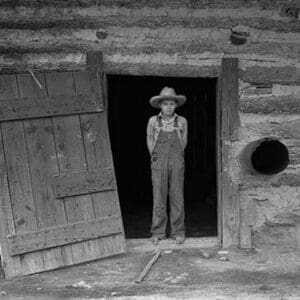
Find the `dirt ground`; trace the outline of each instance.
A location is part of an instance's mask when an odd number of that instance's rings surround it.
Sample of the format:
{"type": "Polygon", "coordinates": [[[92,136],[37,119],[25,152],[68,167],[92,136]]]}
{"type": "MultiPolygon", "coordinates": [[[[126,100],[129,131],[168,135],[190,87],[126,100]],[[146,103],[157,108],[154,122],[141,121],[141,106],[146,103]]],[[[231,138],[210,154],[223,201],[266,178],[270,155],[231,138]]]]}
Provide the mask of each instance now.
{"type": "MultiPolygon", "coordinates": [[[[173,247],[168,250],[162,248],[162,254],[143,281],[137,285],[134,281],[153,255],[153,251],[139,251],[129,248],[127,253],[93,262],[58,270],[6,280],[0,279],[0,299],[108,299],[112,298],[125,299],[259,299],[300,299],[300,251],[294,248],[269,246],[260,248],[253,251],[239,250],[231,250],[223,254],[218,254],[218,248],[201,249],[182,246],[173,247]]],[[[169,241],[170,245],[175,242],[169,241]]]]}

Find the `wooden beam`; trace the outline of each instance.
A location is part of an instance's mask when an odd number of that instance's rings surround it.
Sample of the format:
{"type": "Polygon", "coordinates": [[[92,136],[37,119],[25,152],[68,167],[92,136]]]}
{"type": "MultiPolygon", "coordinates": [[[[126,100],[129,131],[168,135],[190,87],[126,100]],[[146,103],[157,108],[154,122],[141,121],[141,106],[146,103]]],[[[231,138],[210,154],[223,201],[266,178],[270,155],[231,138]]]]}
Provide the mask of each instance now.
{"type": "Polygon", "coordinates": [[[238,130],[240,126],[239,107],[239,87],[238,78],[239,80],[238,71],[238,58],[232,58],[231,60],[225,63],[226,59],[222,59],[222,74],[227,73],[225,72],[230,72],[230,77],[226,83],[225,81],[225,87],[228,83],[228,87],[225,88],[222,93],[223,97],[226,99],[225,103],[227,104],[229,124],[230,124],[230,130],[229,135],[230,141],[238,140],[238,130]]]}
{"type": "MultiPolygon", "coordinates": [[[[2,13],[3,20],[0,24],[0,28],[5,29],[40,30],[69,30],[92,29],[96,30],[103,29],[98,32],[103,33],[102,38],[98,35],[101,39],[105,39],[109,34],[109,30],[107,34],[105,29],[109,26],[128,27],[134,27],[154,29],[161,27],[174,27],[180,25],[185,27],[203,29],[203,28],[228,29],[239,25],[244,26],[251,27],[251,29],[266,30],[277,32],[293,32],[297,33],[299,29],[297,22],[289,22],[284,18],[276,20],[268,18],[268,15],[255,17],[251,16],[247,18],[233,15],[229,16],[221,16],[216,10],[215,15],[205,16],[201,16],[201,12],[204,14],[205,10],[202,11],[196,16],[191,16],[187,9],[185,15],[179,14],[166,17],[157,12],[155,17],[140,13],[136,10],[130,18],[125,14],[113,15],[114,14],[103,16],[101,10],[97,17],[93,15],[79,16],[80,10],[72,9],[67,15],[63,15],[63,10],[60,15],[54,13],[46,18],[42,13],[38,15],[40,11],[34,10],[36,19],[32,16],[29,20],[28,16],[33,14],[28,9],[28,15],[21,15],[17,12],[10,12],[8,18],[2,13]]],[[[231,12],[241,13],[246,10],[237,10],[231,12]]],[[[226,14],[226,9],[223,13],[226,14]]],[[[251,9],[248,14],[251,14],[251,9]]]]}
{"type": "Polygon", "coordinates": [[[79,95],[68,95],[46,96],[36,98],[32,97],[27,97],[7,99],[0,102],[0,121],[4,121],[22,119],[37,118],[64,115],[68,115],[81,113],[100,112],[102,111],[102,105],[97,103],[98,96],[94,93],[89,94],[79,95]]]}
{"type": "Polygon", "coordinates": [[[115,188],[114,176],[112,168],[101,168],[88,171],[77,172],[61,175],[56,178],[51,180],[52,184],[53,193],[55,198],[60,198],[86,194],[102,191],[111,190],[115,188]]]}
{"type": "Polygon", "coordinates": [[[230,171],[230,161],[231,141],[237,139],[238,135],[239,120],[238,109],[238,58],[223,58],[222,63],[220,80],[221,122],[221,176],[220,181],[222,210],[222,244],[224,248],[226,248],[239,245],[239,210],[239,192],[238,185],[232,181],[230,171]]]}
{"type": "Polygon", "coordinates": [[[277,97],[273,96],[267,97],[247,98],[240,101],[240,108],[241,112],[246,113],[257,113],[261,114],[280,113],[300,113],[300,99],[289,95],[290,96],[283,96],[277,97]]]}
{"type": "MultiPolygon", "coordinates": [[[[7,241],[6,236],[15,232],[14,218],[11,203],[10,195],[9,190],[7,169],[5,161],[5,157],[3,145],[2,129],[0,125],[0,234],[1,256],[1,265],[4,270],[6,278],[22,274],[21,273],[21,263],[19,257],[11,257],[9,251],[9,246],[7,241]]],[[[2,99],[3,95],[0,95],[0,102],[2,99]]],[[[14,81],[13,76],[9,81],[14,81]]]]}
{"type": "MultiPolygon", "coordinates": [[[[196,77],[218,77],[220,74],[220,60],[218,56],[218,52],[213,52],[206,58],[201,58],[202,54],[197,55],[189,54],[175,56],[166,52],[159,53],[155,53],[156,49],[151,53],[140,52],[135,54],[128,48],[122,48],[115,51],[112,49],[107,49],[108,53],[105,57],[104,73],[110,74],[151,76],[196,77]]],[[[36,72],[45,71],[49,72],[55,70],[61,71],[74,70],[85,70],[85,54],[86,50],[63,50],[57,49],[58,52],[45,51],[37,54],[33,52],[24,54],[17,53],[11,56],[7,54],[0,56],[1,60],[0,65],[1,73],[22,73],[29,67],[36,72]]],[[[277,66],[246,66],[239,70],[239,79],[257,85],[277,83],[287,85],[297,85],[299,81],[299,69],[291,60],[290,65],[280,66],[280,61],[277,66]]],[[[245,64],[253,62],[250,58],[248,59],[241,55],[242,62],[245,64]]],[[[271,58],[259,55],[258,57],[267,61],[271,58]]]]}
{"type": "Polygon", "coordinates": [[[244,68],[244,70],[240,69],[239,72],[239,78],[243,81],[253,84],[253,85],[272,84],[276,83],[281,84],[299,84],[299,68],[296,66],[291,64],[286,66],[253,66],[244,68]]]}
{"type": "Polygon", "coordinates": [[[23,234],[9,235],[7,238],[10,250],[10,255],[12,256],[35,251],[59,246],[83,241],[122,232],[122,223],[121,216],[117,215],[105,217],[91,221],[84,221],[71,224],[44,229],[41,229],[37,231],[24,233],[23,234]]]}
{"type": "MultiPolygon", "coordinates": [[[[248,7],[260,7],[264,9],[270,9],[279,8],[283,0],[261,1],[260,2],[253,0],[234,0],[230,1],[222,0],[204,0],[200,1],[184,0],[169,0],[162,2],[159,0],[144,1],[136,0],[119,0],[115,1],[109,0],[101,0],[101,5],[106,6],[111,6],[112,4],[119,9],[140,9],[146,6],[156,8],[162,8],[169,7],[176,9],[183,7],[191,9],[204,8],[204,9],[211,8],[235,8],[239,7],[243,8],[248,7]]],[[[14,8],[18,6],[34,8],[39,8],[46,6],[58,8],[87,7],[94,6],[97,1],[93,0],[41,0],[37,1],[27,0],[1,0],[0,7],[12,7],[14,8]]]]}
{"type": "Polygon", "coordinates": [[[104,69],[103,60],[103,56],[102,52],[98,51],[92,51],[87,53],[86,62],[86,71],[87,69],[89,75],[89,79],[91,86],[92,91],[96,93],[98,96],[97,101],[102,107],[103,103],[103,88],[101,84],[100,75],[100,73],[102,73],[104,69]]]}

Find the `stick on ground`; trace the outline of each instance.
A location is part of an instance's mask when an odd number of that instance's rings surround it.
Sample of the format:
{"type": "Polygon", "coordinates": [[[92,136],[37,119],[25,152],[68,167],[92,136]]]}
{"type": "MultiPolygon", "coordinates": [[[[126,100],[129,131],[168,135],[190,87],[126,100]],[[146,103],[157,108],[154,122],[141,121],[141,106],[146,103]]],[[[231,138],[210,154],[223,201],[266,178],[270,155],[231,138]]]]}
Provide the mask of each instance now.
{"type": "Polygon", "coordinates": [[[138,277],[134,282],[136,283],[140,283],[148,273],[153,265],[158,259],[161,254],[161,248],[157,249],[154,255],[148,263],[144,269],[138,277]]]}

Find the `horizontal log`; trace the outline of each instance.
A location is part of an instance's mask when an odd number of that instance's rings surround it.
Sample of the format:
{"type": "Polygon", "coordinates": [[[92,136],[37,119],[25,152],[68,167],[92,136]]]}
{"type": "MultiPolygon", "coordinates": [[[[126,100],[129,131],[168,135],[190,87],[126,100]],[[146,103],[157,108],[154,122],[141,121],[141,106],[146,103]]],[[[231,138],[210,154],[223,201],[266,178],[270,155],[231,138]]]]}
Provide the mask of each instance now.
{"type": "Polygon", "coordinates": [[[55,178],[50,180],[52,186],[53,192],[55,198],[61,198],[92,193],[114,189],[115,188],[114,175],[112,168],[102,168],[88,171],[71,173],[59,176],[55,178]]]}
{"type": "Polygon", "coordinates": [[[240,111],[244,113],[258,113],[262,114],[277,113],[300,113],[300,99],[290,95],[291,96],[284,96],[278,97],[272,96],[268,97],[248,98],[244,99],[240,101],[240,111]]]}
{"type": "MultiPolygon", "coordinates": [[[[96,43],[104,47],[114,47],[112,48],[124,47],[129,48],[150,46],[154,48],[160,45],[167,46],[182,42],[188,43],[186,48],[203,43],[223,43],[223,46],[231,45],[229,42],[231,31],[230,27],[226,29],[212,27],[204,28],[191,28],[180,25],[168,27],[161,26],[156,28],[147,27],[146,28],[135,26],[131,27],[123,26],[105,26],[105,28],[99,28],[100,32],[105,33],[105,37],[99,36],[97,29],[66,29],[62,28],[33,30],[11,29],[4,29],[0,30],[0,41],[2,45],[17,46],[24,46],[32,44],[38,46],[69,43],[96,43]]],[[[256,44],[261,44],[261,46],[267,47],[269,42],[279,46],[284,44],[298,46],[297,40],[300,36],[296,33],[281,33],[270,31],[253,30],[249,29],[248,45],[244,47],[231,46],[236,49],[242,49],[247,48],[252,45],[253,48],[256,44]]]]}
{"type": "Polygon", "coordinates": [[[36,231],[13,235],[8,236],[7,238],[9,246],[9,252],[11,256],[13,256],[35,251],[51,248],[68,244],[79,242],[122,232],[122,221],[120,216],[113,215],[115,216],[105,217],[90,221],[79,222],[62,226],[53,227],[36,231]]]}
{"type": "MultiPolygon", "coordinates": [[[[285,1],[281,0],[271,0],[273,1],[265,0],[260,1],[254,0],[234,0],[230,1],[222,0],[200,0],[196,1],[192,0],[167,0],[162,3],[160,0],[119,0],[115,1],[109,0],[101,0],[101,5],[114,5],[118,8],[141,8],[145,6],[156,7],[169,6],[167,7],[178,8],[184,6],[189,7],[194,9],[199,8],[225,8],[248,7],[259,7],[263,9],[272,9],[281,7],[285,1]]],[[[67,8],[76,6],[83,7],[87,7],[99,4],[99,0],[41,0],[37,1],[27,0],[2,0],[0,3],[0,7],[16,7],[18,6],[39,8],[45,6],[63,7],[67,8]]]]}
{"type": "Polygon", "coordinates": [[[266,66],[260,65],[262,66],[256,65],[258,66],[250,66],[243,70],[240,70],[239,77],[241,80],[252,84],[276,84],[274,83],[281,84],[299,84],[299,67],[294,65],[286,66],[266,66]]]}
{"type": "MultiPolygon", "coordinates": [[[[119,74],[165,76],[192,77],[215,77],[219,76],[222,53],[177,54],[171,55],[164,53],[152,53],[148,54],[144,53],[137,55],[128,55],[120,53],[116,53],[111,55],[104,53],[104,65],[106,73],[119,74]]],[[[84,70],[86,55],[82,53],[40,53],[38,54],[26,54],[10,59],[5,56],[0,56],[0,73],[24,73],[28,68],[38,72],[43,71],[84,70]]],[[[239,78],[246,82],[252,82],[260,84],[281,83],[288,85],[297,83],[299,68],[293,65],[294,61],[274,61],[268,62],[267,59],[272,59],[265,56],[254,55],[248,60],[246,55],[236,55],[232,54],[232,56],[240,58],[239,64],[242,68],[239,72],[239,78]],[[292,66],[280,66],[284,63],[292,66]]]]}
{"type": "Polygon", "coordinates": [[[99,95],[95,94],[87,94],[83,95],[69,95],[47,96],[36,98],[27,97],[21,98],[6,99],[0,101],[0,121],[5,121],[21,119],[37,118],[54,116],[75,114],[96,112],[100,112],[104,109],[99,104],[99,100],[98,102],[99,95]]]}
{"type": "Polygon", "coordinates": [[[300,172],[292,173],[287,172],[283,172],[276,175],[253,175],[245,176],[241,179],[240,186],[240,191],[250,190],[253,189],[263,187],[276,187],[285,186],[296,187],[300,187],[300,172]]]}
{"type": "MultiPolygon", "coordinates": [[[[252,115],[242,114],[241,117],[242,126],[253,134],[258,135],[266,136],[266,137],[270,136],[277,137],[283,140],[296,140],[294,141],[300,140],[300,117],[296,115],[293,119],[289,120],[288,116],[284,115],[280,118],[270,118],[266,119],[262,118],[258,115],[259,116],[252,115]]],[[[297,142],[294,146],[298,146],[297,142]]]]}
{"type": "Polygon", "coordinates": [[[180,64],[175,65],[171,64],[152,64],[140,63],[138,64],[122,62],[123,63],[112,62],[108,62],[105,66],[105,72],[109,74],[132,75],[145,76],[143,75],[155,76],[178,77],[207,77],[211,78],[214,77],[218,77],[220,73],[220,66],[213,65],[211,66],[201,65],[203,66],[196,66],[180,64]]]}
{"type": "Polygon", "coordinates": [[[28,73],[27,69],[29,69],[35,72],[58,71],[82,71],[86,69],[85,63],[86,55],[82,53],[75,52],[71,52],[67,53],[63,52],[64,53],[51,53],[27,54],[16,56],[9,58],[6,56],[0,56],[0,74],[23,73],[28,73]]]}
{"type": "MultiPolygon", "coordinates": [[[[111,55],[120,53],[128,55],[148,54],[160,52],[172,55],[181,53],[181,55],[196,54],[209,52],[212,53],[222,53],[234,55],[242,55],[251,57],[252,55],[263,56],[267,61],[271,52],[273,57],[269,59],[273,61],[275,56],[277,60],[282,59],[298,59],[298,46],[294,44],[284,43],[281,44],[272,42],[268,43],[251,43],[246,47],[239,48],[229,43],[227,39],[223,36],[221,41],[210,41],[207,39],[183,40],[175,40],[157,39],[147,40],[147,38],[132,42],[127,38],[123,40],[116,38],[109,41],[101,41],[77,39],[54,40],[48,41],[40,41],[23,42],[17,41],[0,46],[0,54],[7,59],[19,58],[25,54],[54,53],[72,53],[76,52],[85,53],[89,51],[95,51],[100,50],[111,55]]],[[[93,34],[96,36],[97,32],[93,34]]],[[[93,39],[92,35],[90,38],[93,39]]]]}
{"type": "Polygon", "coordinates": [[[149,28],[165,28],[178,26],[178,24],[184,27],[192,29],[207,28],[226,29],[230,29],[237,26],[246,26],[251,30],[255,29],[280,33],[298,33],[300,29],[299,23],[294,21],[268,19],[261,17],[243,18],[239,16],[240,11],[236,11],[236,15],[233,11],[230,17],[214,16],[205,16],[201,18],[195,17],[189,17],[189,14],[183,15],[181,14],[175,17],[156,16],[158,17],[143,15],[141,12],[139,16],[134,15],[133,17],[119,15],[115,16],[95,17],[68,14],[55,16],[47,15],[46,19],[44,15],[39,18],[35,15],[31,19],[27,19],[28,17],[21,17],[17,14],[11,16],[0,22],[0,28],[5,29],[39,30],[46,29],[58,30],[63,29],[105,29],[111,26],[149,28]]]}

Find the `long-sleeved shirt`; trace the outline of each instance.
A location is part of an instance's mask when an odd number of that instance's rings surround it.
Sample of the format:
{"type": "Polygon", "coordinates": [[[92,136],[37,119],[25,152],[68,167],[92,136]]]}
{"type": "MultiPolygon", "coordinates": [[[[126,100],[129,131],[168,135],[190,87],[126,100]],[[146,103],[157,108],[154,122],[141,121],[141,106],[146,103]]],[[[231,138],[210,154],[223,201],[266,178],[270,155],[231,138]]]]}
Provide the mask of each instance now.
{"type": "Polygon", "coordinates": [[[171,131],[176,130],[178,134],[180,142],[184,150],[187,144],[187,121],[184,117],[180,116],[175,113],[173,117],[169,120],[164,120],[162,117],[162,113],[160,112],[158,116],[156,115],[151,117],[148,122],[147,129],[147,143],[148,149],[151,155],[154,149],[157,142],[158,137],[160,130],[167,131],[171,131]],[[158,117],[159,118],[161,118],[162,123],[162,127],[159,127],[158,117]],[[178,126],[178,128],[174,127],[175,123],[175,118],[177,118],[178,126]]]}

